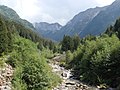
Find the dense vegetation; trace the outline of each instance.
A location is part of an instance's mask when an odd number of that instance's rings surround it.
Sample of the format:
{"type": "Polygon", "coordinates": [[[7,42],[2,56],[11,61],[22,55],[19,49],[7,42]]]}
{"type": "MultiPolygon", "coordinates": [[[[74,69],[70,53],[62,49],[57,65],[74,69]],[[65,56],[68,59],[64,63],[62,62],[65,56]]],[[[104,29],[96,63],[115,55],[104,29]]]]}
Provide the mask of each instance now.
{"type": "Polygon", "coordinates": [[[0,16],[0,56],[3,52],[6,53],[7,52],[12,48],[13,40],[12,33],[13,33],[12,29],[10,32],[10,28],[6,27],[6,23],[5,22],[2,18],[2,16],[0,16]]]}
{"type": "MultiPolygon", "coordinates": [[[[13,90],[48,90],[57,85],[61,80],[56,75],[52,73],[52,71],[47,62],[47,59],[51,57],[53,53],[54,52],[58,51],[59,52],[66,52],[66,57],[64,62],[66,67],[67,68],[71,68],[73,69],[73,73],[79,80],[91,85],[102,85],[102,84],[106,86],[116,87],[120,85],[120,67],[119,69],[120,61],[120,18],[116,21],[115,25],[109,27],[104,34],[95,37],[90,35],[85,38],[81,39],[77,36],[78,35],[72,37],[68,36],[64,36],[62,42],[61,40],[60,46],[55,46],[55,45],[52,41],[48,40],[42,38],[30,29],[19,23],[3,16],[4,15],[0,15],[0,55],[1,57],[5,55],[9,56],[8,57],[8,61],[7,59],[5,62],[11,65],[14,69],[14,74],[12,82],[13,86],[13,90]]],[[[4,62],[4,61],[0,61],[0,62],[1,67],[4,62]]]]}
{"type": "Polygon", "coordinates": [[[61,51],[68,51],[69,50],[73,52],[73,51],[77,49],[80,43],[80,39],[78,35],[76,35],[72,37],[65,35],[64,34],[63,40],[61,42],[61,51]]]}
{"type": "Polygon", "coordinates": [[[54,51],[56,49],[55,42],[54,44],[51,40],[45,39],[41,37],[36,33],[30,29],[25,27],[26,26],[21,25],[23,24],[17,23],[17,22],[7,18],[0,14],[0,16],[2,20],[3,22],[4,20],[4,28],[7,28],[8,32],[9,30],[8,34],[9,32],[11,36],[11,32],[12,34],[15,30],[16,32],[17,33],[22,37],[30,40],[36,43],[38,43],[38,46],[37,46],[41,51],[45,46],[45,48],[49,48],[49,49],[54,51]]]}
{"type": "MultiPolygon", "coordinates": [[[[120,85],[120,66],[119,68],[120,62],[120,26],[120,19],[118,19],[115,24],[114,26],[110,26],[105,33],[107,34],[103,34],[100,36],[95,37],[90,35],[85,38],[81,39],[80,42],[79,46],[72,54],[69,50],[71,49],[67,49],[66,56],[66,62],[65,60],[66,65],[64,65],[68,68],[72,68],[74,70],[73,72],[74,74],[79,80],[91,85],[105,85],[107,88],[107,86],[116,87],[120,85]]],[[[66,39],[63,39],[63,43],[64,41],[66,39]]],[[[69,40],[68,41],[69,43],[69,40]]]]}
{"type": "MultiPolygon", "coordinates": [[[[47,58],[51,57],[53,53],[53,48],[54,44],[52,41],[46,40],[40,37],[32,31],[23,26],[22,25],[10,20],[6,19],[4,16],[0,15],[0,55],[1,57],[5,55],[6,55],[8,56],[8,60],[6,61],[5,62],[11,65],[14,69],[14,74],[12,82],[13,86],[13,90],[48,90],[55,86],[61,81],[59,77],[56,75],[52,73],[52,71],[47,62],[47,58]]],[[[1,64],[4,62],[0,61],[0,65],[1,64]]]]}
{"type": "Polygon", "coordinates": [[[36,43],[37,42],[39,42],[38,47],[39,49],[43,49],[43,47],[50,48],[48,49],[55,50],[56,48],[54,44],[51,40],[44,39],[40,37],[41,36],[35,33],[36,31],[32,24],[29,22],[20,18],[18,14],[12,9],[6,6],[2,5],[0,5],[0,16],[4,21],[6,25],[6,29],[7,27],[8,29],[12,34],[12,30],[16,30],[19,32],[16,32],[20,34],[19,35],[27,39],[29,39],[36,43]]]}
{"type": "Polygon", "coordinates": [[[86,41],[84,45],[81,44],[77,51],[75,52],[74,53],[74,61],[70,64],[73,64],[73,67],[77,73],[78,76],[79,74],[79,79],[88,83],[91,84],[97,85],[106,83],[108,85],[116,84],[115,82],[118,82],[117,79],[119,76],[120,75],[119,70],[119,54],[120,42],[118,38],[114,35],[111,37],[106,36],[98,38],[95,40],[90,41],[86,41]],[[74,64],[72,63],[74,62],[74,64]],[[114,80],[114,84],[113,82],[114,80]]]}
{"type": "Polygon", "coordinates": [[[18,36],[15,40],[14,49],[10,55],[10,57],[7,62],[13,66],[14,67],[15,67],[14,77],[13,80],[14,90],[48,90],[54,86],[57,85],[58,81],[59,83],[60,81],[59,77],[52,73],[51,70],[50,66],[47,64],[46,59],[46,54],[45,53],[47,53],[47,54],[51,53],[48,49],[47,52],[43,53],[44,51],[41,51],[37,49],[37,44],[34,43],[29,40],[19,37],[18,36]]]}

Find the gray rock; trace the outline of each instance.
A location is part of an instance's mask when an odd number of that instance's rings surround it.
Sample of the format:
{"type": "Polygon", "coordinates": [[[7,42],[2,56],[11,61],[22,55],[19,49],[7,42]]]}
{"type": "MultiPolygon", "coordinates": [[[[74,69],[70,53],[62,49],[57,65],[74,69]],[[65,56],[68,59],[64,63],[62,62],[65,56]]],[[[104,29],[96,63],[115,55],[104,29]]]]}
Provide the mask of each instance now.
{"type": "Polygon", "coordinates": [[[67,77],[67,73],[63,72],[61,75],[64,77],[67,77]]]}

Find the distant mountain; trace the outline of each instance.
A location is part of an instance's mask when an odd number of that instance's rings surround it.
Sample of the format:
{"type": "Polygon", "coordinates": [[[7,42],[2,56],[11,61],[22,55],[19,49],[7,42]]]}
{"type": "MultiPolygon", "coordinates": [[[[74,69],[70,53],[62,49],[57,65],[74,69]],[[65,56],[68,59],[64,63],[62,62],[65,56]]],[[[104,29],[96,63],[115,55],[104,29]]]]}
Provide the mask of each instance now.
{"type": "Polygon", "coordinates": [[[71,20],[63,27],[61,29],[57,34],[57,36],[61,37],[57,39],[60,40],[63,36],[64,34],[72,36],[72,35],[76,34],[80,34],[85,27],[92,21],[95,16],[99,14],[99,12],[105,9],[107,7],[95,7],[97,8],[92,8],[88,9],[85,11],[79,13],[78,15],[74,16],[72,20],[71,20]]]}
{"type": "Polygon", "coordinates": [[[54,39],[53,37],[55,33],[59,31],[62,27],[59,23],[54,23],[50,24],[45,22],[41,22],[39,23],[35,23],[35,27],[38,33],[42,35],[42,36],[47,38],[54,39]]]}
{"type": "Polygon", "coordinates": [[[68,35],[72,36],[76,34],[77,34],[81,37],[84,37],[90,34],[93,35],[98,35],[104,32],[108,26],[114,23],[116,19],[120,17],[120,0],[117,0],[115,1],[110,5],[103,7],[99,7],[87,9],[86,11],[81,12],[75,16],[74,15],[73,19],[68,22],[65,26],[61,27],[61,29],[59,30],[55,30],[57,31],[53,33],[55,34],[51,34],[51,32],[48,33],[48,31],[43,33],[46,34],[44,35],[45,37],[50,35],[49,39],[50,38],[54,40],[59,41],[63,38],[64,35],[68,35]]]}
{"type": "Polygon", "coordinates": [[[96,18],[95,16],[93,20],[92,18],[92,20],[85,28],[84,30],[83,28],[83,30],[80,34],[81,37],[84,37],[89,34],[94,35],[99,35],[99,34],[104,32],[109,25],[114,24],[115,20],[120,17],[120,0],[117,0],[110,5],[104,10],[102,11],[97,15],[96,14],[96,18]]]}
{"type": "Polygon", "coordinates": [[[35,25],[35,28],[38,30],[39,30],[40,33],[42,33],[43,36],[48,38],[50,38],[56,41],[58,41],[62,39],[64,35],[69,35],[71,36],[76,34],[80,34],[85,27],[93,20],[94,17],[99,14],[100,11],[104,10],[106,7],[96,7],[96,8],[90,8],[90,9],[88,9],[85,11],[79,13],[79,14],[73,17],[73,19],[69,21],[66,25],[62,27],[60,26],[60,28],[59,28],[60,30],[58,30],[56,28],[54,28],[55,30],[53,30],[53,31],[51,30],[51,27],[49,27],[50,28],[50,30],[49,29],[48,30],[45,30],[46,28],[48,28],[48,27],[41,27],[41,25],[40,24],[42,24],[44,26],[43,24],[47,25],[47,26],[51,26],[49,24],[46,23],[40,23],[39,25],[37,24],[35,25]],[[40,27],[38,28],[39,25],[40,25],[40,27]],[[54,33],[53,31],[55,31],[54,33]],[[55,30],[56,30],[56,31],[55,30]],[[51,31],[52,31],[52,32],[51,31]]]}
{"type": "MultiPolygon", "coordinates": [[[[10,41],[9,39],[11,39],[12,39],[12,34],[18,37],[18,35],[21,37],[28,39],[35,43],[38,43],[37,47],[41,50],[44,48],[50,48],[48,49],[53,50],[55,48],[54,43],[50,40],[46,39],[42,37],[37,33],[36,33],[35,29],[31,23],[25,20],[21,19],[17,13],[13,10],[12,9],[5,6],[0,6],[0,28],[1,32],[0,35],[3,35],[0,37],[4,36],[3,34],[7,35],[5,36],[6,38],[8,41],[6,42],[10,42],[10,41]],[[8,39],[7,38],[10,38],[8,39]]],[[[0,42],[4,42],[6,43],[4,39],[3,41],[0,42]]]]}
{"type": "Polygon", "coordinates": [[[12,9],[6,6],[2,5],[0,5],[0,14],[6,17],[7,18],[12,20],[18,23],[23,25],[24,26],[29,29],[35,30],[35,29],[31,23],[26,20],[20,18],[18,14],[12,9]]]}

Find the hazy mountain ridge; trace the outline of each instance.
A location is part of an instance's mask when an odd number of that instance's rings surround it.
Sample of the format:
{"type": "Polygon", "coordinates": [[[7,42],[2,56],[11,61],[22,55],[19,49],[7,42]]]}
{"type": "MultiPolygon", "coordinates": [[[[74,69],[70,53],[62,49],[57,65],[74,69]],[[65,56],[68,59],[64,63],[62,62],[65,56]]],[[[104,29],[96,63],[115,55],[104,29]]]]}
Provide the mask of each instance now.
{"type": "Polygon", "coordinates": [[[6,20],[8,18],[16,22],[21,24],[27,28],[35,31],[35,29],[31,23],[26,20],[20,18],[18,14],[12,9],[6,6],[2,5],[0,5],[0,14],[1,14],[6,17],[6,20]]]}
{"type": "Polygon", "coordinates": [[[59,31],[62,27],[63,26],[58,23],[52,23],[50,24],[45,22],[41,22],[39,23],[35,23],[35,27],[38,33],[42,35],[43,37],[55,39],[53,38],[51,37],[54,36],[55,33],[59,31]]]}
{"type": "Polygon", "coordinates": [[[94,35],[98,35],[104,32],[107,28],[108,27],[110,27],[108,26],[114,23],[116,19],[120,17],[120,0],[117,0],[110,5],[103,11],[102,11],[90,22],[80,34],[81,37],[84,37],[89,34],[94,35]]]}
{"type": "MultiPolygon", "coordinates": [[[[102,9],[103,11],[103,8],[97,7],[96,8],[92,8],[85,10],[87,11],[82,12],[75,16],[74,17],[74,18],[67,23],[62,29],[63,30],[67,29],[72,30],[74,30],[78,33],[92,20],[102,9]],[[79,28],[81,28],[81,30],[76,30],[79,28]],[[70,26],[70,29],[69,28],[70,26]]],[[[72,34],[74,33],[69,33],[72,34]]]]}
{"type": "Polygon", "coordinates": [[[53,28],[49,27],[53,25],[43,22],[40,23],[35,25],[35,27],[39,33],[40,32],[44,37],[50,38],[54,40],[58,41],[62,39],[64,35],[69,35],[71,36],[75,34],[79,34],[87,25],[100,11],[105,9],[107,7],[98,7],[94,8],[91,8],[86,10],[82,12],[81,12],[75,16],[74,15],[73,19],[70,20],[66,25],[62,27],[61,25],[58,31],[56,27],[53,28]],[[45,27],[40,27],[43,26],[45,27]],[[51,30],[52,29],[54,30],[51,30]]]}
{"type": "Polygon", "coordinates": [[[73,19],[68,22],[65,26],[61,28],[61,30],[57,32],[57,36],[59,36],[58,39],[55,40],[61,40],[64,35],[68,35],[72,36],[76,34],[78,34],[87,26],[89,22],[91,22],[92,19],[97,15],[98,15],[98,14],[100,11],[105,9],[105,7],[95,7],[97,8],[92,8],[88,9],[85,11],[81,12],[75,16],[74,15],[73,19]]]}
{"type": "Polygon", "coordinates": [[[38,23],[35,23],[35,26],[39,32],[39,30],[42,31],[50,31],[55,32],[56,30],[60,30],[62,26],[58,23],[54,23],[50,24],[46,22],[42,22],[38,23]]]}
{"type": "Polygon", "coordinates": [[[50,36],[48,37],[54,40],[59,41],[63,38],[64,35],[68,35],[72,36],[76,34],[77,34],[81,37],[84,37],[90,34],[93,35],[98,35],[104,32],[107,28],[110,25],[114,23],[116,19],[120,17],[120,0],[117,0],[110,5],[104,7],[100,7],[92,8],[86,10],[82,12],[81,12],[75,16],[74,16],[72,20],[71,20],[64,26],[59,30],[57,31],[53,34],[50,34],[53,32],[48,32],[48,31],[46,32],[44,31],[45,36],[50,36]]]}

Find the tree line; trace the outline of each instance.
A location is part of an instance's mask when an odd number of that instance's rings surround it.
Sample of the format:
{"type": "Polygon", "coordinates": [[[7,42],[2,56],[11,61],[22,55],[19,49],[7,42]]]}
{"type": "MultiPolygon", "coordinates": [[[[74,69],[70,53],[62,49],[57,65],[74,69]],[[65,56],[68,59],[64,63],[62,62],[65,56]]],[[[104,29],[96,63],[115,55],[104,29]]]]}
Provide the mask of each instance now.
{"type": "Polygon", "coordinates": [[[119,68],[120,62],[120,19],[118,19],[113,26],[108,27],[105,33],[104,33],[99,36],[93,36],[89,35],[86,37],[81,39],[77,42],[77,40],[74,41],[70,36],[64,36],[61,49],[64,51],[66,51],[66,55],[65,66],[67,68],[71,68],[74,70],[73,72],[76,77],[81,81],[91,85],[102,85],[107,88],[108,87],[118,87],[120,84],[120,66],[119,68]],[[75,45],[77,45],[77,49],[75,48],[73,43],[79,43],[78,42],[80,43],[75,45]]]}

